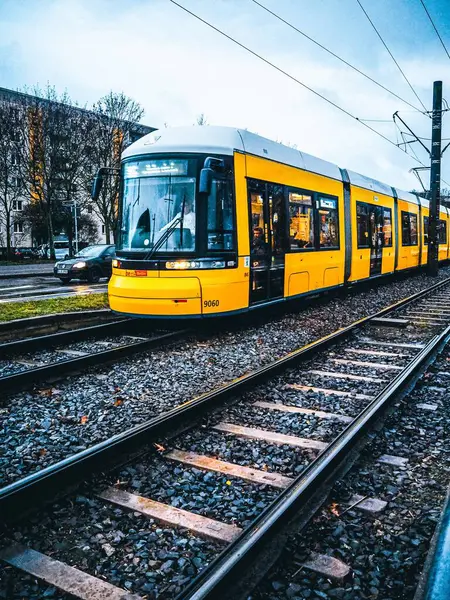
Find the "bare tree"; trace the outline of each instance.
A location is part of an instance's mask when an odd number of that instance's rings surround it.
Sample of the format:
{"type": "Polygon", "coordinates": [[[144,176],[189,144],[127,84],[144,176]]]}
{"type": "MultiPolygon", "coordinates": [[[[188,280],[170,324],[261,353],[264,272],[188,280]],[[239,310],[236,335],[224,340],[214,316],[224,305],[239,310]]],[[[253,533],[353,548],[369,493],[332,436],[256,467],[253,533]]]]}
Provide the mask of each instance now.
{"type": "MultiPolygon", "coordinates": [[[[83,212],[87,209],[90,199],[85,186],[86,173],[90,168],[89,159],[87,151],[87,143],[89,136],[91,116],[83,109],[74,106],[70,117],[70,137],[63,151],[59,167],[58,186],[58,196],[59,204],[56,208],[61,212],[62,220],[62,228],[68,236],[70,250],[73,246],[74,228],[74,212],[83,212]]],[[[81,235],[81,216],[78,223],[79,234],[81,235]]],[[[88,217],[86,221],[91,225],[92,219],[88,217]]]]}
{"type": "Polygon", "coordinates": [[[197,117],[196,121],[196,125],[202,126],[206,126],[209,125],[209,124],[206,117],[204,113],[202,113],[197,117]]]}
{"type": "Polygon", "coordinates": [[[81,151],[81,139],[74,140],[74,135],[78,130],[79,124],[77,120],[80,109],[76,108],[66,92],[59,96],[54,87],[48,85],[43,90],[38,87],[33,88],[30,94],[21,94],[18,101],[25,116],[21,133],[19,168],[22,180],[28,191],[31,201],[40,211],[46,222],[50,251],[50,255],[54,260],[54,219],[61,210],[62,199],[68,197],[64,185],[75,178],[72,169],[77,162],[70,157],[75,151],[77,158],[81,151]],[[70,172],[70,176],[65,175],[70,172]]]}
{"type": "MultiPolygon", "coordinates": [[[[12,234],[14,223],[23,227],[22,222],[15,219],[15,215],[19,215],[21,210],[25,191],[18,167],[21,139],[20,131],[24,128],[19,122],[24,119],[24,115],[17,106],[8,101],[1,101],[0,106],[0,222],[5,232],[6,254],[8,259],[11,259],[12,234]]],[[[16,242],[21,236],[17,231],[15,237],[16,242]]]]}
{"type": "Polygon", "coordinates": [[[133,134],[139,133],[139,122],[143,116],[144,110],[139,104],[124,94],[111,92],[99,100],[92,108],[94,114],[90,123],[90,129],[87,156],[90,167],[86,167],[85,188],[90,190],[94,174],[100,167],[107,167],[109,176],[105,178],[98,200],[93,202],[93,209],[103,224],[105,231],[106,243],[110,244],[112,236],[115,236],[117,227],[120,161],[122,152],[133,140],[133,134]]]}

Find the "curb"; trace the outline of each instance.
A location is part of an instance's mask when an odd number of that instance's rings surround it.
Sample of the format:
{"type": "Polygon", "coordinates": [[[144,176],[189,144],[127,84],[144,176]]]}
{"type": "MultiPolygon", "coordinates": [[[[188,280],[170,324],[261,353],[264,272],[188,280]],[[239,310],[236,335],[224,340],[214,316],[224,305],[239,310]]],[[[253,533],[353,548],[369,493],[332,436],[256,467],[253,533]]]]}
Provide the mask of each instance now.
{"type": "Polygon", "coordinates": [[[54,275],[53,270],[53,269],[50,271],[43,272],[39,272],[11,273],[0,273],[0,280],[3,279],[27,278],[30,277],[38,277],[45,276],[54,275]]]}
{"type": "Polygon", "coordinates": [[[110,309],[104,308],[105,309],[83,310],[64,313],[57,313],[40,316],[17,319],[0,323],[0,334],[13,330],[21,329],[25,329],[29,327],[36,327],[55,324],[56,323],[68,323],[79,320],[85,320],[91,318],[105,317],[108,318],[114,315],[110,309]]]}

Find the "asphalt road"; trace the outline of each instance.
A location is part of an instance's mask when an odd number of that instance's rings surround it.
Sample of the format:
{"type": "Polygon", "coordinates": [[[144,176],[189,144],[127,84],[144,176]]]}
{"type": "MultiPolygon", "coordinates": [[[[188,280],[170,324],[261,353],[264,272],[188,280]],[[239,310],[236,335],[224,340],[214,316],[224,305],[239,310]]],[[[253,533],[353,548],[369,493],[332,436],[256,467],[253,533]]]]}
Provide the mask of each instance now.
{"type": "Polygon", "coordinates": [[[29,276],[33,274],[40,275],[53,275],[53,269],[54,265],[52,262],[42,263],[28,263],[28,264],[24,262],[23,264],[5,265],[0,265],[0,278],[6,278],[13,277],[21,275],[29,276]]]}
{"type": "Polygon", "coordinates": [[[66,285],[62,285],[59,279],[53,276],[41,276],[21,278],[19,274],[15,279],[0,279],[0,303],[17,302],[50,298],[55,298],[84,295],[95,293],[107,292],[107,279],[102,279],[98,284],[90,284],[85,282],[73,281],[66,285]]]}

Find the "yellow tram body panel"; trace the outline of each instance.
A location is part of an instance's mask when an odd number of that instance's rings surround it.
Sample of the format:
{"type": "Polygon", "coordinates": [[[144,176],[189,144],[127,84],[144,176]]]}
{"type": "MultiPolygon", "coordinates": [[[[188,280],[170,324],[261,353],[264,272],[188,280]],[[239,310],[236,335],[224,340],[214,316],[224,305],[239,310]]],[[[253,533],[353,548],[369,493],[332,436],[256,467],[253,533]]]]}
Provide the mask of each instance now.
{"type": "Polygon", "coordinates": [[[438,260],[441,261],[447,260],[448,256],[449,232],[448,219],[448,215],[446,211],[442,210],[441,209],[439,218],[441,222],[441,226],[443,227],[444,231],[442,238],[439,243],[438,260]]]}
{"type": "Polygon", "coordinates": [[[132,275],[132,270],[113,269],[113,274],[110,280],[108,288],[110,306],[112,310],[126,314],[155,315],[160,316],[169,314],[183,316],[200,313],[201,308],[201,286],[198,277],[194,276],[171,279],[160,278],[158,272],[148,272],[152,274],[145,276],[138,276],[132,275]]]}
{"type": "Polygon", "coordinates": [[[398,261],[397,270],[409,269],[419,266],[419,260],[420,251],[419,242],[419,206],[415,204],[399,199],[397,207],[398,236],[399,242],[398,261]],[[406,240],[404,236],[404,226],[407,218],[411,227],[410,240],[406,240]]]}
{"type": "Polygon", "coordinates": [[[350,191],[351,197],[351,217],[352,236],[351,259],[351,274],[349,278],[350,282],[360,281],[370,277],[371,255],[371,251],[370,247],[360,247],[358,236],[358,226],[357,203],[361,203],[370,207],[376,207],[385,208],[390,210],[390,224],[386,219],[383,224],[383,234],[390,237],[391,241],[390,245],[382,247],[381,270],[380,274],[388,274],[394,272],[395,268],[395,262],[396,242],[394,234],[394,215],[395,205],[393,197],[356,186],[351,185],[350,191]]]}
{"type": "Polygon", "coordinates": [[[111,309],[117,312],[147,316],[194,316],[234,311],[248,307],[248,267],[244,266],[245,259],[241,258],[237,269],[194,271],[155,271],[146,276],[127,275],[127,270],[114,268],[108,287],[109,300],[111,309]]]}
{"type": "MultiPolygon", "coordinates": [[[[256,156],[246,156],[246,177],[277,183],[294,188],[331,195],[338,198],[339,216],[339,235],[340,247],[329,251],[325,249],[309,252],[288,252],[285,256],[285,264],[284,297],[290,297],[318,290],[342,285],[344,280],[345,235],[344,220],[344,206],[342,182],[330,178],[256,156]]],[[[244,184],[241,199],[237,195],[237,205],[242,204],[247,211],[247,192],[244,184]]],[[[246,224],[247,242],[242,251],[246,253],[249,246],[248,226],[246,224]]]]}

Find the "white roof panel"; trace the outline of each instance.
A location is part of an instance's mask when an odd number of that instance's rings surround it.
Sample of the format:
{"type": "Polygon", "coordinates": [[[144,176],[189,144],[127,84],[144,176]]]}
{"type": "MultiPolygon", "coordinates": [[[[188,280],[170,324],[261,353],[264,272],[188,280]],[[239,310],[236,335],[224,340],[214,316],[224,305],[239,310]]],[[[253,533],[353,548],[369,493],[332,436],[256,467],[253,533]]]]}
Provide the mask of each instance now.
{"type": "Polygon", "coordinates": [[[419,203],[416,195],[396,188],[397,197],[401,200],[407,201],[413,204],[414,204],[418,205],[419,203]]]}
{"type": "Polygon", "coordinates": [[[393,196],[392,188],[388,185],[368,177],[352,171],[348,170],[349,180],[352,185],[356,186],[389,196],[393,196]]]}
{"type": "Polygon", "coordinates": [[[341,181],[342,177],[339,167],[334,164],[305,153],[296,149],[268,139],[245,130],[239,130],[243,140],[245,151],[250,154],[265,157],[274,161],[296,167],[311,172],[329,177],[341,181]]]}
{"type": "Polygon", "coordinates": [[[237,129],[222,127],[200,126],[185,127],[161,129],[144,136],[129,146],[122,154],[122,158],[128,158],[132,156],[145,154],[166,153],[183,152],[232,155],[234,150],[244,151],[242,140],[237,129]]]}
{"type": "MultiPolygon", "coordinates": [[[[181,152],[212,154],[232,155],[235,151],[245,152],[252,155],[258,156],[342,181],[341,171],[337,165],[242,129],[214,126],[192,126],[162,129],[144,136],[132,144],[123,152],[122,157],[127,158],[138,155],[181,152]]],[[[349,170],[350,184],[392,197],[393,193],[391,186],[371,178],[349,170]]],[[[398,197],[418,205],[417,196],[401,190],[396,190],[398,197]]]]}
{"type": "Polygon", "coordinates": [[[428,208],[429,208],[430,204],[429,200],[425,199],[421,197],[419,197],[419,201],[421,206],[428,208]]]}
{"type": "Polygon", "coordinates": [[[293,166],[305,170],[305,165],[302,154],[299,150],[286,146],[245,130],[240,130],[244,146],[246,152],[253,155],[267,158],[275,161],[293,166]]]}
{"type": "Polygon", "coordinates": [[[138,155],[160,153],[184,152],[232,155],[235,150],[248,153],[336,179],[341,180],[341,174],[338,166],[255,134],[245,130],[227,127],[205,126],[194,126],[190,127],[169,128],[156,131],[143,137],[128,147],[122,155],[122,159],[138,155]]]}

